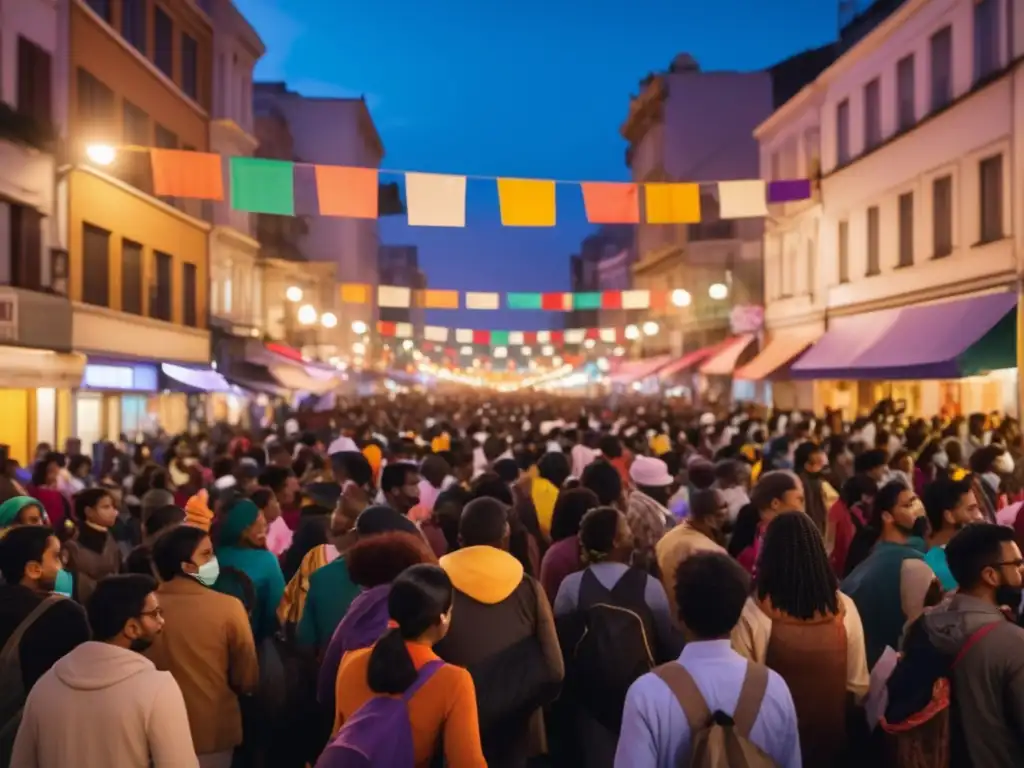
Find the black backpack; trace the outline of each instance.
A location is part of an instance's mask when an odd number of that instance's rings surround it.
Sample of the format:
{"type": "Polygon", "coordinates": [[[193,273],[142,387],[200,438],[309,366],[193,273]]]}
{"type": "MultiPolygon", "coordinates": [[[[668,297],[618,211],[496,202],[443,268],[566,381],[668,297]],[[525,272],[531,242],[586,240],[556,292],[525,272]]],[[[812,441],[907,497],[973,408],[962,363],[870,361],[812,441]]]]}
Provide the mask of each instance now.
{"type": "Polygon", "coordinates": [[[648,574],[638,568],[629,568],[610,591],[605,588],[589,567],[582,573],[577,610],[563,618],[559,624],[560,639],[566,659],[567,685],[579,706],[585,707],[605,727],[616,733],[620,730],[623,706],[628,689],[637,678],[653,669],[659,656],[654,618],[645,598],[648,574]]]}

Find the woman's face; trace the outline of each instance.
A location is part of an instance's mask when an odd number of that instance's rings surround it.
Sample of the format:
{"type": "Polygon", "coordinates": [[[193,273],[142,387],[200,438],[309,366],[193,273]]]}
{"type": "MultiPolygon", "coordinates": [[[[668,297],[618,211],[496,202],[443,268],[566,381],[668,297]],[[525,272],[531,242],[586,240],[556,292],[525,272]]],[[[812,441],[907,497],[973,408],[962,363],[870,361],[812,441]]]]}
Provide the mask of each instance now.
{"type": "Polygon", "coordinates": [[[51,486],[56,485],[59,477],[60,467],[58,463],[54,461],[52,461],[47,464],[46,471],[46,485],[51,486]]]}
{"type": "Polygon", "coordinates": [[[773,501],[772,507],[774,514],[780,514],[792,512],[805,512],[805,497],[802,485],[785,492],[780,498],[773,501]]]}
{"type": "Polygon", "coordinates": [[[197,569],[214,559],[214,549],[210,537],[206,536],[201,540],[192,556],[192,563],[194,563],[197,569]]]}
{"type": "Polygon", "coordinates": [[[33,504],[23,508],[19,513],[17,517],[17,522],[22,525],[44,525],[44,516],[42,510],[38,505],[33,504]]]}
{"type": "Polygon", "coordinates": [[[256,549],[262,549],[266,547],[267,529],[267,522],[262,512],[261,512],[256,519],[243,533],[242,538],[243,542],[256,549]]]}
{"type": "Polygon", "coordinates": [[[109,495],[104,495],[97,503],[95,507],[86,507],[86,519],[95,525],[104,528],[110,528],[115,524],[117,517],[117,509],[114,503],[113,498],[109,495]]]}

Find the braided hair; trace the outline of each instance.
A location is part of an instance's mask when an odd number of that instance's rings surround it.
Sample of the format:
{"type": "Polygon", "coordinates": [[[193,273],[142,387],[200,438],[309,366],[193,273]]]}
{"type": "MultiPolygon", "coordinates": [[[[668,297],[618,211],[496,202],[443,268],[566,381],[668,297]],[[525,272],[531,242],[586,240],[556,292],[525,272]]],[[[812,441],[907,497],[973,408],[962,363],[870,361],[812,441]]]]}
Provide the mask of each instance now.
{"type": "Polygon", "coordinates": [[[782,514],[769,524],[763,541],[755,588],[758,599],[769,598],[773,607],[797,619],[809,620],[817,616],[838,614],[838,581],[830,565],[821,534],[812,520],[805,513],[782,514]]]}
{"type": "Polygon", "coordinates": [[[581,521],[579,531],[579,538],[584,562],[590,565],[611,560],[615,552],[617,542],[616,538],[622,513],[614,507],[605,506],[595,508],[586,512],[581,521]]]}

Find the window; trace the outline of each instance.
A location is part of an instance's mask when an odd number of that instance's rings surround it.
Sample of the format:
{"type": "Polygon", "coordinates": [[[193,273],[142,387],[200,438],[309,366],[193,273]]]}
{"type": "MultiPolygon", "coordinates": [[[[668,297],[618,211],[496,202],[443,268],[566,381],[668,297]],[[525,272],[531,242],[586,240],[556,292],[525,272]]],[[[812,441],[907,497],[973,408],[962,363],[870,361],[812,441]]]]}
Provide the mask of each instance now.
{"type": "Polygon", "coordinates": [[[198,100],[198,45],[195,39],[182,32],[181,39],[181,89],[194,100],[198,100]]]}
{"type": "Polygon", "coordinates": [[[803,139],[804,145],[804,150],[805,168],[801,176],[808,178],[816,178],[820,171],[820,132],[818,127],[812,127],[805,130],[803,139]]]}
{"type": "Polygon", "coordinates": [[[876,78],[864,86],[864,150],[868,151],[881,143],[882,136],[881,121],[880,80],[876,78]]]}
{"type": "Polygon", "coordinates": [[[34,208],[11,203],[10,207],[10,276],[12,285],[30,290],[41,290],[42,227],[43,215],[34,208]]]}
{"type": "Polygon", "coordinates": [[[82,292],[82,302],[98,306],[109,307],[109,250],[110,232],[84,222],[83,227],[82,292]]]}
{"type": "Polygon", "coordinates": [[[848,221],[840,221],[838,229],[838,282],[841,284],[849,282],[849,225],[848,221]]]}
{"type": "Polygon", "coordinates": [[[914,197],[912,191],[899,195],[898,202],[898,236],[899,240],[898,261],[898,267],[912,266],[914,262],[914,241],[913,237],[914,217],[914,197]]]}
{"type": "Polygon", "coordinates": [[[976,0],[974,7],[974,76],[975,82],[983,80],[996,71],[999,65],[999,46],[998,11],[999,3],[995,0],[976,0]]]}
{"type": "Polygon", "coordinates": [[[915,61],[913,53],[900,60],[897,65],[897,119],[899,131],[905,131],[914,125],[916,119],[915,98],[915,61]]]}
{"type": "MultiPolygon", "coordinates": [[[[149,115],[130,101],[124,100],[123,107],[124,141],[130,145],[149,147],[152,142],[149,115]]],[[[125,152],[118,165],[122,170],[122,179],[148,194],[152,187],[150,158],[147,153],[141,152],[125,152]]]]}
{"type": "Polygon", "coordinates": [[[49,126],[52,121],[52,97],[51,56],[49,52],[24,37],[19,36],[17,52],[18,61],[17,82],[17,109],[19,113],[31,117],[43,126],[49,126]]]}
{"type": "Polygon", "coordinates": [[[871,276],[880,274],[880,226],[879,209],[876,205],[867,209],[867,229],[866,233],[867,247],[867,261],[866,276],[871,276]]]}
{"type": "Polygon", "coordinates": [[[849,101],[845,99],[837,105],[836,121],[837,165],[844,165],[849,162],[851,158],[850,147],[850,118],[849,101]]]}
{"type": "Polygon", "coordinates": [[[196,264],[184,263],[182,287],[183,293],[183,324],[190,327],[198,327],[198,298],[197,294],[198,284],[196,264]]]}
{"type": "Polygon", "coordinates": [[[178,139],[177,135],[168,129],[161,125],[157,124],[155,130],[155,147],[163,149],[178,149],[178,139]]]}
{"type": "Polygon", "coordinates": [[[124,39],[145,56],[147,51],[147,0],[122,0],[121,33],[124,39]]]}
{"type": "Polygon", "coordinates": [[[114,93],[106,86],[84,69],[79,68],[77,72],[77,101],[79,116],[87,125],[87,130],[102,135],[110,132],[113,123],[115,103],[114,93]]]}
{"type": "Polygon", "coordinates": [[[1003,159],[1002,154],[983,159],[979,166],[980,218],[980,243],[986,243],[1001,239],[1004,235],[1003,226],[1003,159]]]}
{"type": "Polygon", "coordinates": [[[930,46],[931,70],[930,74],[931,96],[931,110],[936,111],[948,105],[952,99],[952,36],[951,27],[947,26],[934,34],[930,40],[930,46]]]}
{"type": "Polygon", "coordinates": [[[932,185],[933,231],[933,258],[940,258],[950,255],[953,249],[953,192],[952,177],[948,175],[934,180],[932,185]]]}
{"type": "Polygon", "coordinates": [[[110,23],[112,18],[112,0],[86,0],[86,4],[98,15],[107,22],[110,23]]]}
{"type": "Polygon", "coordinates": [[[168,77],[173,79],[173,21],[168,14],[160,5],[156,5],[154,16],[154,39],[155,43],[154,62],[158,69],[168,77]]]}
{"type": "Polygon", "coordinates": [[[122,239],[122,269],[121,292],[121,308],[123,312],[139,315],[143,315],[143,245],[126,239],[122,239]]]}
{"type": "Polygon", "coordinates": [[[150,304],[150,317],[170,322],[172,318],[171,308],[172,302],[172,257],[168,254],[157,251],[154,253],[155,269],[154,282],[151,289],[150,304]]]}
{"type": "Polygon", "coordinates": [[[807,295],[813,298],[816,292],[816,259],[815,244],[812,239],[807,239],[806,244],[807,274],[807,295]]]}
{"type": "Polygon", "coordinates": [[[771,153],[770,162],[770,180],[781,180],[781,157],[779,151],[775,151],[771,153]]]}

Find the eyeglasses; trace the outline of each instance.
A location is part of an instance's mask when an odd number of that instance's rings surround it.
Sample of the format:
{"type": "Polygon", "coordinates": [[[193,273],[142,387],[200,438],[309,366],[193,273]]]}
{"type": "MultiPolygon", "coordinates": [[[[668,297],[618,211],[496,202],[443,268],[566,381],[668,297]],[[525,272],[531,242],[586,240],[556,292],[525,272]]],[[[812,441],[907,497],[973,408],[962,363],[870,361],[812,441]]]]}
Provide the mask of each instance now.
{"type": "Polygon", "coordinates": [[[158,607],[150,611],[144,611],[140,613],[140,616],[145,617],[149,617],[154,618],[159,620],[164,618],[164,612],[162,607],[158,607]]]}
{"type": "Polygon", "coordinates": [[[1020,568],[1024,568],[1024,559],[1016,559],[1016,560],[991,563],[988,567],[998,568],[1006,566],[1020,568]]]}

